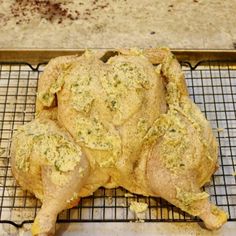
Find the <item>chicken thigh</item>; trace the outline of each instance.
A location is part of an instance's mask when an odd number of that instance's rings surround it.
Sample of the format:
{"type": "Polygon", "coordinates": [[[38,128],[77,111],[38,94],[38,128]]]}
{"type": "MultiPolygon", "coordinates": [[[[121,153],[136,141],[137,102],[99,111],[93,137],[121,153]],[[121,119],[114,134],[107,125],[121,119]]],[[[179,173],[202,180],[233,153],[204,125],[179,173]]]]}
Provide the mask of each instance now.
{"type": "Polygon", "coordinates": [[[189,98],[184,77],[178,62],[168,49],[151,49],[142,51],[136,50],[120,50],[119,54],[112,57],[105,63],[95,53],[88,51],[81,56],[59,57],[51,60],[45,69],[39,80],[38,93],[36,107],[36,119],[17,130],[13,138],[11,157],[12,172],[20,185],[31,192],[42,201],[42,207],[36,218],[32,228],[33,235],[48,235],[54,233],[57,214],[64,209],[72,207],[82,197],[91,195],[95,190],[102,186],[109,188],[121,186],[131,192],[148,196],[159,196],[192,215],[199,216],[209,229],[218,229],[227,219],[227,214],[209,202],[209,195],[200,188],[208,182],[217,168],[217,144],[209,123],[198,108],[189,98]]]}

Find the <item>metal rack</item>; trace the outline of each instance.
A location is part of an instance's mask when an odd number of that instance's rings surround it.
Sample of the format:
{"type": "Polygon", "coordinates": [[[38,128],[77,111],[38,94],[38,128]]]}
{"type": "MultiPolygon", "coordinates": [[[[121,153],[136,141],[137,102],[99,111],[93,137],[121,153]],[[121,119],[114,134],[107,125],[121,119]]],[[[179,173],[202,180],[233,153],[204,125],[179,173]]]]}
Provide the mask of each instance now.
{"type": "MultiPolygon", "coordinates": [[[[215,203],[226,211],[229,216],[229,221],[236,221],[236,178],[233,174],[236,170],[236,61],[232,62],[216,61],[202,61],[193,67],[187,62],[182,63],[191,97],[201,109],[211,123],[220,146],[219,159],[220,167],[213,177],[209,186],[205,187],[206,191],[210,193],[211,201],[215,203]]],[[[0,67],[0,149],[1,154],[0,161],[0,223],[8,223],[18,227],[33,221],[40,207],[40,202],[32,195],[17,185],[11,173],[9,161],[10,154],[11,138],[14,130],[17,126],[28,122],[34,118],[36,93],[39,74],[43,71],[44,65],[41,64],[35,67],[25,63],[17,63],[1,62],[0,67]]],[[[121,188],[109,190],[109,189],[100,188],[92,196],[81,199],[79,205],[69,210],[62,212],[58,217],[58,222],[123,222],[136,221],[137,217],[129,209],[129,205],[131,200],[135,199],[139,201],[148,203],[149,207],[142,218],[147,222],[175,222],[198,221],[200,220],[183,212],[179,209],[160,198],[145,197],[136,195],[125,197],[126,190],[121,188]]]]}

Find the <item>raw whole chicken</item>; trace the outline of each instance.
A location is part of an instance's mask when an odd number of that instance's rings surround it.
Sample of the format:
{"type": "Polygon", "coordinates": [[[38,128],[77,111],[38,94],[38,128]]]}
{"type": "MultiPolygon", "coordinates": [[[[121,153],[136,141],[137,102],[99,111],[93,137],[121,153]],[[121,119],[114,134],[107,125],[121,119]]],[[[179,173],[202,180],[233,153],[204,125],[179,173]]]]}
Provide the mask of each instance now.
{"type": "Polygon", "coordinates": [[[113,188],[120,186],[133,193],[149,196],[159,196],[188,213],[202,219],[208,229],[217,229],[228,219],[225,212],[209,202],[209,195],[200,188],[208,182],[217,168],[217,144],[209,123],[194,103],[189,98],[185,81],[180,65],[172,53],[167,48],[144,50],[122,50],[104,63],[96,53],[87,50],[82,56],[65,56],[52,59],[46,67],[39,80],[36,108],[36,119],[16,130],[13,138],[11,152],[11,160],[12,172],[20,185],[41,200],[42,206],[32,226],[32,235],[50,235],[55,233],[55,223],[58,214],[65,209],[73,207],[81,197],[89,196],[100,187],[113,188]]]}

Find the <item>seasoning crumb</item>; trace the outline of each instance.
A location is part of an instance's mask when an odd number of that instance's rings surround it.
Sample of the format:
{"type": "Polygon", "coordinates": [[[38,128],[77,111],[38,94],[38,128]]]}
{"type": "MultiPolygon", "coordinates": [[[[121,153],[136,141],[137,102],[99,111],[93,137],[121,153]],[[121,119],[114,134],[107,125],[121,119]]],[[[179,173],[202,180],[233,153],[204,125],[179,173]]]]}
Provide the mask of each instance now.
{"type": "Polygon", "coordinates": [[[146,221],[143,219],[138,219],[134,222],[137,223],[144,223],[146,221]]]}
{"type": "Polygon", "coordinates": [[[218,133],[219,132],[223,132],[224,130],[224,128],[217,128],[218,133]]]}
{"type": "Polygon", "coordinates": [[[124,196],[127,197],[133,197],[134,195],[130,193],[125,193],[124,196]]]}
{"type": "Polygon", "coordinates": [[[136,213],[136,214],[141,213],[146,211],[148,207],[148,204],[146,203],[134,201],[131,201],[130,210],[136,213]]]}
{"type": "Polygon", "coordinates": [[[153,31],[149,33],[151,34],[152,35],[153,35],[157,32],[153,31]]]}

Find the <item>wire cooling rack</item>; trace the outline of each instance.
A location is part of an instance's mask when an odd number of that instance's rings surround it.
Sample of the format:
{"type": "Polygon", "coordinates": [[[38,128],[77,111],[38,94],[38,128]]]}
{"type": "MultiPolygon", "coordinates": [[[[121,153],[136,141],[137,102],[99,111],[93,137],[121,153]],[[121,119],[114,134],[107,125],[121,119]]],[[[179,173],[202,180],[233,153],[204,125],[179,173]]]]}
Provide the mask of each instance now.
{"type": "MultiPolygon", "coordinates": [[[[236,221],[236,178],[234,174],[236,169],[236,62],[210,61],[200,62],[193,68],[189,62],[182,63],[190,94],[192,98],[205,114],[212,126],[220,145],[219,160],[220,167],[213,177],[211,183],[205,189],[210,195],[212,201],[225,210],[229,216],[229,221],[236,221]]],[[[35,68],[28,64],[24,63],[0,63],[0,144],[1,148],[0,167],[0,223],[9,223],[19,227],[25,223],[29,223],[33,221],[40,207],[40,202],[31,194],[21,189],[16,183],[11,173],[9,161],[11,141],[12,135],[17,126],[28,122],[34,118],[36,93],[39,74],[43,71],[44,65],[39,65],[35,68]]],[[[129,210],[130,201],[134,200],[147,203],[149,207],[141,218],[148,222],[176,222],[199,221],[199,219],[189,215],[160,198],[145,197],[137,195],[126,196],[127,191],[121,188],[113,189],[108,189],[100,188],[92,196],[81,199],[79,205],[69,210],[62,212],[58,217],[58,222],[122,222],[137,221],[137,216],[129,210]]]]}

